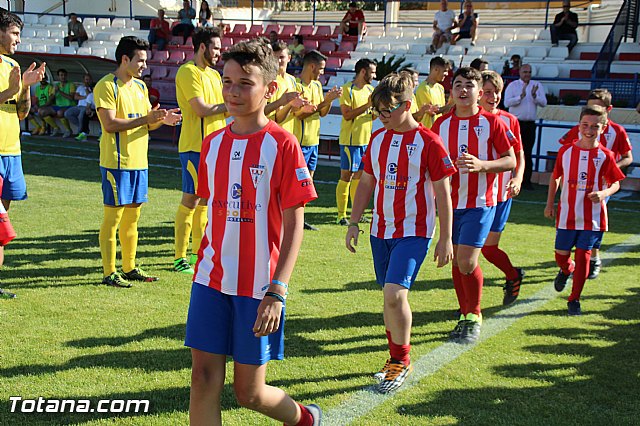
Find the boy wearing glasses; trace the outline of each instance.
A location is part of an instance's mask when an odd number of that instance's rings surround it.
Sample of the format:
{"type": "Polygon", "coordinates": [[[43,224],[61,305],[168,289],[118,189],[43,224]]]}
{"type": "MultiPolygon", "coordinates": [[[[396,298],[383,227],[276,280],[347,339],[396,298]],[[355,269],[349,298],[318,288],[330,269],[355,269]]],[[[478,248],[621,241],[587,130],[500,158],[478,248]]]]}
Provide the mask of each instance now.
{"type": "Polygon", "coordinates": [[[387,393],[400,387],[412,370],[409,353],[412,315],[408,300],[408,293],[426,255],[435,231],[436,205],[440,224],[440,237],[435,249],[434,259],[440,268],[453,259],[452,232],[452,205],[450,195],[449,177],[456,171],[439,137],[414,119],[411,112],[412,82],[410,76],[391,74],[383,79],[372,94],[372,103],[384,127],[372,135],[367,153],[363,159],[364,169],[355,199],[346,236],[346,248],[353,253],[358,242],[360,219],[375,189],[375,193],[370,240],[377,282],[383,287],[384,303],[383,314],[390,355],[384,366],[374,377],[380,381],[377,388],[380,393],[387,393]]]}

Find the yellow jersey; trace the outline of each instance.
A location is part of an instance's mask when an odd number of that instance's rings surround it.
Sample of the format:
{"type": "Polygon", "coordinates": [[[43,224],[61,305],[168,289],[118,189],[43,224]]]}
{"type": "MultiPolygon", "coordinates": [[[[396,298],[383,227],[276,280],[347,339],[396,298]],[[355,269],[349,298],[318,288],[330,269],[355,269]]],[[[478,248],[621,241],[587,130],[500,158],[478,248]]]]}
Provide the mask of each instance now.
{"type": "MultiPolygon", "coordinates": [[[[320,113],[317,111],[303,120],[295,118],[294,134],[302,146],[314,146],[319,145],[320,129],[320,113]]],[[[317,106],[324,101],[322,85],[318,80],[311,80],[308,85],[304,83],[297,77],[296,82],[298,91],[302,93],[302,96],[312,104],[317,106]]]]}
{"type": "MultiPolygon", "coordinates": [[[[418,87],[415,94],[418,104],[418,108],[420,108],[426,104],[437,105],[441,107],[445,106],[446,102],[444,87],[438,83],[431,85],[425,79],[418,87]]],[[[431,115],[426,112],[421,122],[422,122],[425,127],[430,129],[437,118],[443,114],[439,114],[431,115]]]]}
{"type": "Polygon", "coordinates": [[[211,104],[215,105],[224,103],[222,95],[222,83],[220,74],[211,67],[201,68],[195,65],[194,61],[189,61],[180,67],[176,75],[176,96],[183,118],[179,143],[179,152],[201,152],[203,138],[215,131],[226,126],[225,113],[207,116],[202,118],[197,115],[189,103],[190,100],[199,97],[203,98],[205,104],[211,104]]]}
{"type": "MultiPolygon", "coordinates": [[[[339,145],[358,146],[364,146],[368,145],[372,133],[373,113],[371,107],[353,120],[346,120],[342,118],[339,140],[339,145]]],[[[355,109],[367,103],[370,96],[374,89],[372,85],[366,84],[360,89],[351,82],[342,85],[342,94],[340,98],[340,105],[346,105],[353,109],[355,109]]]]}
{"type": "MultiPolygon", "coordinates": [[[[105,130],[102,122],[102,135],[100,139],[100,166],[113,169],[143,170],[148,168],[148,128],[147,124],[128,130],[111,134],[105,130]]],[[[148,115],[151,105],[148,99],[148,92],[145,83],[134,77],[127,85],[110,72],[96,84],[94,91],[94,98],[96,109],[102,108],[116,111],[116,118],[125,119],[134,119],[148,115]]]]}
{"type": "MultiPolygon", "coordinates": [[[[0,155],[7,156],[21,155],[20,144],[20,126],[16,106],[18,94],[17,94],[3,104],[0,104],[0,139],[0,155]]],[[[6,91],[9,87],[9,75],[14,66],[20,68],[18,63],[12,59],[4,55],[0,55],[0,91],[6,91]]]]}
{"type": "MultiPolygon", "coordinates": [[[[285,73],[284,77],[277,75],[276,80],[278,87],[277,91],[268,103],[274,102],[282,97],[285,93],[299,91],[296,87],[296,78],[288,73],[285,73]]],[[[290,133],[294,134],[294,117],[292,113],[289,113],[283,122],[277,124],[279,125],[290,133]]],[[[275,115],[277,111],[273,111],[268,117],[273,120],[276,121],[275,115]]]]}
{"type": "Polygon", "coordinates": [[[410,109],[410,113],[413,114],[417,112],[419,110],[415,94],[412,94],[411,105],[410,109]]]}

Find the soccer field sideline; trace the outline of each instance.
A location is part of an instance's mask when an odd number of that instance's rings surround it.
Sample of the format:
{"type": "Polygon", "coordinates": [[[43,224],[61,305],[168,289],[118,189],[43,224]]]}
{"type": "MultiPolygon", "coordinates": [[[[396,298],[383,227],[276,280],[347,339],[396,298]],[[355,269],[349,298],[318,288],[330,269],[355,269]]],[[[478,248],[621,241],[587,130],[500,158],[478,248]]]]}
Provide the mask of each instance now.
{"type": "MultiPolygon", "coordinates": [[[[423,379],[432,375],[468,351],[472,350],[476,345],[462,345],[450,342],[446,342],[414,361],[414,371],[398,391],[385,395],[375,392],[375,386],[371,386],[355,393],[339,406],[325,412],[323,418],[323,424],[331,426],[341,426],[346,425],[366,414],[397,395],[408,391],[423,379]]],[[[483,319],[482,333],[477,344],[481,343],[504,331],[520,319],[541,308],[547,303],[562,294],[555,291],[551,283],[530,297],[518,300],[516,303],[497,314],[483,319]]],[[[603,266],[608,264],[620,255],[628,252],[635,247],[640,246],[640,233],[632,236],[623,242],[601,253],[603,266]]]]}

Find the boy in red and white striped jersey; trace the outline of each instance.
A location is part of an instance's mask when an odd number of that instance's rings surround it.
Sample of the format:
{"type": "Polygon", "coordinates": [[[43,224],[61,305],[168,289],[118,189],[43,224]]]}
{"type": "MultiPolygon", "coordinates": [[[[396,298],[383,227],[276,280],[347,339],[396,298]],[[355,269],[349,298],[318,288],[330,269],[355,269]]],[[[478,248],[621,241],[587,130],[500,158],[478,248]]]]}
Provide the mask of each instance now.
{"type": "Polygon", "coordinates": [[[454,101],[454,109],[449,113],[438,118],[431,129],[442,138],[449,155],[459,169],[452,177],[453,231],[454,257],[452,271],[453,281],[461,312],[460,320],[450,335],[452,340],[459,343],[475,343],[479,337],[482,318],[480,305],[483,282],[483,276],[477,260],[484,245],[494,219],[497,200],[496,174],[513,169],[517,165],[512,146],[514,137],[501,119],[478,106],[478,99],[483,95],[481,73],[473,68],[464,67],[457,70],[454,75],[451,95],[454,101]]]}
{"type": "Polygon", "coordinates": [[[378,391],[385,394],[401,386],[412,369],[409,356],[412,315],[408,300],[408,293],[426,255],[435,231],[436,204],[440,223],[440,237],[435,249],[434,259],[438,261],[438,268],[445,265],[454,257],[451,237],[452,215],[449,180],[455,169],[439,137],[414,119],[411,112],[412,86],[411,76],[392,74],[383,79],[372,93],[372,103],[384,127],[373,134],[363,161],[364,169],[356,194],[346,238],[346,246],[350,251],[356,252],[350,241],[357,245],[360,219],[375,189],[373,214],[370,240],[377,282],[383,287],[384,301],[384,319],[390,355],[384,367],[375,377],[380,380],[378,391]]]}
{"type": "Polygon", "coordinates": [[[265,384],[266,366],[269,360],[283,358],[284,342],[283,328],[287,287],[302,240],[305,204],[317,196],[298,143],[294,136],[266,117],[264,111],[265,101],[275,93],[277,64],[270,48],[263,40],[240,42],[224,54],[223,98],[228,112],[235,120],[227,126],[207,136],[203,142],[199,166],[197,195],[208,202],[208,222],[198,254],[187,322],[185,345],[192,348],[192,380],[190,406],[190,420],[192,424],[221,424],[220,397],[224,386],[226,356],[234,358],[234,390],[239,404],[289,425],[311,426],[320,423],[321,410],[315,405],[301,406],[281,390],[265,384]]]}
{"type": "Polygon", "coordinates": [[[608,229],[607,210],[604,200],[617,192],[620,187],[619,181],[625,177],[615,161],[614,154],[599,143],[600,136],[607,121],[606,109],[599,106],[586,106],[581,112],[579,125],[580,139],[572,144],[565,144],[558,153],[552,178],[549,184],[547,203],[544,214],[549,218],[556,217],[555,259],[560,269],[553,284],[558,292],[563,290],[570,275],[573,274],[573,286],[568,301],[568,315],[581,315],[581,309],[579,299],[587,277],[591,251],[595,242],[602,237],[602,233],[608,229]],[[555,195],[561,185],[562,189],[557,213],[555,209],[555,195]],[[575,246],[575,262],[571,262],[571,249],[575,246]]]}

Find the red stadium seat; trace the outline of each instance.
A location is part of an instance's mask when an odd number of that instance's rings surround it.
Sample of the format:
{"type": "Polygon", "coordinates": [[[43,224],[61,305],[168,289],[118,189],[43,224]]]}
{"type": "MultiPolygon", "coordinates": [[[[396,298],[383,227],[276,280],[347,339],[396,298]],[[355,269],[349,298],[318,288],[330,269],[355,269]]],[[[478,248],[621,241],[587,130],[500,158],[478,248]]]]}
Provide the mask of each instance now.
{"type": "Polygon", "coordinates": [[[330,41],[321,41],[319,45],[319,49],[322,53],[326,55],[330,55],[336,48],[336,46],[334,42],[330,41]]]}
{"type": "Polygon", "coordinates": [[[246,33],[247,29],[247,28],[245,24],[244,24],[239,23],[234,25],[233,31],[229,32],[228,35],[233,37],[236,36],[244,35],[246,33]]]}
{"type": "Polygon", "coordinates": [[[316,30],[314,34],[315,37],[319,39],[326,39],[330,38],[332,34],[331,29],[331,27],[327,25],[319,25],[316,30]]]}
{"type": "Polygon", "coordinates": [[[187,51],[185,51],[184,56],[184,60],[185,62],[190,61],[193,59],[194,55],[194,51],[195,50],[191,49],[187,51]]]}
{"type": "Polygon", "coordinates": [[[590,70],[579,70],[574,69],[570,70],[570,78],[585,79],[591,79],[592,74],[590,70]]]}
{"type": "Polygon", "coordinates": [[[626,52],[624,53],[620,53],[619,56],[619,60],[622,61],[640,61],[640,53],[630,52],[626,52]]]}
{"type": "Polygon", "coordinates": [[[314,27],[311,25],[301,25],[299,30],[298,34],[307,37],[305,36],[309,36],[313,35],[314,31],[314,27]]]}
{"type": "Polygon", "coordinates": [[[297,28],[296,25],[284,25],[280,31],[280,35],[284,38],[289,38],[296,33],[297,28]]]}
{"type": "Polygon", "coordinates": [[[180,64],[184,62],[185,54],[182,50],[176,50],[171,52],[169,58],[163,63],[170,64],[180,64]]]}
{"type": "Polygon", "coordinates": [[[152,51],[152,58],[147,61],[151,64],[159,64],[163,63],[169,59],[169,52],[167,51],[152,51]]]}
{"type": "Polygon", "coordinates": [[[596,60],[598,56],[599,53],[597,52],[581,52],[580,55],[580,60],[596,60]]]}
{"type": "Polygon", "coordinates": [[[319,44],[317,40],[309,40],[305,39],[303,42],[303,44],[305,48],[305,50],[309,51],[310,50],[317,50],[319,46],[319,44]]]}
{"type": "Polygon", "coordinates": [[[221,46],[224,51],[234,45],[234,39],[233,39],[229,37],[223,37],[221,40],[221,46]]]}
{"type": "Polygon", "coordinates": [[[175,81],[176,75],[178,71],[179,67],[177,66],[173,66],[171,67],[167,67],[168,71],[168,73],[165,77],[164,80],[171,81],[175,81]]]}
{"type": "Polygon", "coordinates": [[[353,42],[348,41],[344,41],[339,45],[338,50],[338,51],[345,52],[351,52],[355,50],[355,46],[353,42]]]}
{"type": "Polygon", "coordinates": [[[338,57],[331,56],[327,58],[326,64],[326,68],[331,69],[337,69],[341,68],[342,64],[342,59],[338,57]]]}
{"type": "Polygon", "coordinates": [[[151,75],[153,79],[157,80],[162,79],[164,79],[168,73],[168,71],[167,67],[163,66],[155,66],[150,68],[151,75]]]}
{"type": "Polygon", "coordinates": [[[589,90],[569,89],[560,89],[559,94],[559,98],[561,99],[566,95],[571,94],[579,96],[581,100],[586,100],[590,92],[589,90]]]}
{"type": "Polygon", "coordinates": [[[262,35],[263,33],[263,28],[261,24],[255,24],[251,26],[251,28],[245,34],[253,37],[256,36],[262,35]]]}
{"type": "Polygon", "coordinates": [[[269,24],[264,30],[264,35],[267,36],[271,31],[275,31],[276,33],[280,34],[280,25],[276,24],[269,24]]]}
{"type": "Polygon", "coordinates": [[[617,80],[621,80],[634,79],[635,75],[632,73],[611,73],[610,76],[611,79],[617,80]]]}

